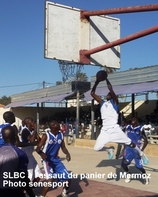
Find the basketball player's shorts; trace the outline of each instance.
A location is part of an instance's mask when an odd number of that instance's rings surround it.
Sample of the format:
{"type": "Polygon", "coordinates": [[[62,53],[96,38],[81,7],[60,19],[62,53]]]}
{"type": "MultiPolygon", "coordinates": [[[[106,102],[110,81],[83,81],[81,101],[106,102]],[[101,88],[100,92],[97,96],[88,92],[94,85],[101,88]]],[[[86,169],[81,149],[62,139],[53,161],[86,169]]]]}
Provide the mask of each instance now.
{"type": "Polygon", "coordinates": [[[61,182],[63,182],[70,179],[69,173],[64,165],[61,161],[60,158],[55,158],[54,161],[43,161],[43,165],[45,173],[45,175],[44,175],[46,179],[56,179],[61,182]]]}
{"type": "Polygon", "coordinates": [[[143,168],[143,163],[141,158],[137,150],[127,146],[125,149],[123,158],[122,162],[122,166],[126,167],[126,166],[131,164],[131,163],[133,159],[135,163],[135,167],[138,168],[143,168]]]}
{"type": "Polygon", "coordinates": [[[29,157],[28,170],[28,177],[32,182],[33,180],[33,179],[41,176],[41,171],[39,166],[37,162],[33,156],[31,157],[29,157]]]}
{"type": "Polygon", "coordinates": [[[98,151],[102,149],[107,143],[112,142],[123,144],[129,145],[130,143],[131,145],[131,139],[127,137],[127,136],[122,130],[118,124],[112,127],[107,127],[103,126],[101,129],[101,131],[96,141],[94,148],[94,150],[98,151]]]}

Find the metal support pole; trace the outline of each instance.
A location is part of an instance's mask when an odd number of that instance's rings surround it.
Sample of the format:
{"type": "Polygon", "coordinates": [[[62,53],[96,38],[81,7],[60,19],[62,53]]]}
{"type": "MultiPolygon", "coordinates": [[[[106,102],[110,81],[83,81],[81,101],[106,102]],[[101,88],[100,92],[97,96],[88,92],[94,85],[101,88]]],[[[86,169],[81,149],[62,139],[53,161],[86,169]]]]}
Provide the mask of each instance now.
{"type": "Polygon", "coordinates": [[[136,116],[135,115],[135,106],[134,108],[135,104],[135,94],[132,94],[132,117],[136,116]]]}
{"type": "MultiPolygon", "coordinates": [[[[106,44],[92,49],[88,50],[83,49],[79,51],[80,57],[80,58],[79,62],[83,64],[90,64],[90,55],[104,50],[130,41],[156,32],[158,31],[158,26],[156,26],[151,28],[150,28],[141,32],[136,33],[120,39],[106,44]]],[[[81,20],[84,19],[89,20],[90,15],[91,16],[95,16],[113,14],[117,14],[128,13],[153,11],[157,11],[158,9],[158,4],[152,4],[150,5],[140,6],[136,6],[121,8],[116,8],[107,10],[103,10],[89,11],[81,10],[80,15],[81,20]]]]}
{"type": "Polygon", "coordinates": [[[79,102],[80,94],[78,89],[77,92],[76,96],[77,98],[76,97],[77,102],[76,111],[76,138],[79,138],[79,102]]]}
{"type": "Polygon", "coordinates": [[[80,53],[81,54],[85,55],[83,56],[88,56],[94,53],[110,48],[124,43],[134,40],[139,38],[153,33],[158,32],[158,26],[153,26],[155,27],[152,27],[148,29],[138,32],[134,34],[132,34],[126,37],[119,39],[115,41],[113,41],[104,45],[88,50],[81,50],[80,53]]]}
{"type": "MultiPolygon", "coordinates": [[[[45,103],[43,101],[41,104],[42,110],[45,106],[45,103]]],[[[43,81],[43,88],[45,88],[46,83],[47,82],[43,81]]]]}
{"type": "Polygon", "coordinates": [[[37,133],[39,133],[39,103],[37,103],[37,121],[36,119],[37,125],[37,133]]]}
{"type": "Polygon", "coordinates": [[[93,98],[91,105],[91,139],[95,139],[94,130],[94,100],[93,98]]]}
{"type": "Polygon", "coordinates": [[[129,13],[142,12],[153,11],[157,11],[158,9],[158,4],[150,4],[152,5],[136,6],[128,7],[120,8],[116,8],[105,10],[88,11],[81,10],[81,18],[86,18],[90,16],[106,15],[111,14],[118,14],[129,13]]]}

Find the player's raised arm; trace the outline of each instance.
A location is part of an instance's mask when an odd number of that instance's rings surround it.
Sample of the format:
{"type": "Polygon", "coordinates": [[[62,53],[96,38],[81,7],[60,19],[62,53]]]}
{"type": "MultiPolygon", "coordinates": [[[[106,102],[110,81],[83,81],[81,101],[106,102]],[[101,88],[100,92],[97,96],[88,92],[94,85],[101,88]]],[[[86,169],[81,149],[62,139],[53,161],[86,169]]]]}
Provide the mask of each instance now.
{"type": "Polygon", "coordinates": [[[91,95],[97,102],[101,104],[102,103],[102,99],[95,93],[97,85],[99,84],[99,80],[98,82],[97,79],[91,91],[91,95]]]}
{"type": "Polygon", "coordinates": [[[107,79],[109,78],[106,78],[107,86],[110,92],[110,94],[116,105],[119,103],[118,100],[118,98],[114,91],[112,86],[109,80],[107,79]]]}
{"type": "Polygon", "coordinates": [[[103,81],[107,79],[107,72],[103,70],[99,71],[98,71],[96,75],[96,80],[94,85],[91,91],[91,95],[97,102],[101,104],[103,101],[96,93],[95,95],[96,88],[99,83],[99,82],[103,81]]]}

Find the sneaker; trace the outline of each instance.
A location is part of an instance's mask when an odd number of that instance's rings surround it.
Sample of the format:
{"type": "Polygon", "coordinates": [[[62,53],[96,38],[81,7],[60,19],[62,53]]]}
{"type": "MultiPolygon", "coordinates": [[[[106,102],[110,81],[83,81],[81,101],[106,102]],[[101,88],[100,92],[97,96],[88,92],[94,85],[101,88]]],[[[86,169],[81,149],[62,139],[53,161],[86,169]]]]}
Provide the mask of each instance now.
{"type": "Polygon", "coordinates": [[[112,149],[108,149],[107,152],[108,152],[108,156],[110,160],[113,158],[114,154],[114,150],[112,149]]]}
{"type": "Polygon", "coordinates": [[[125,182],[128,183],[131,181],[131,173],[127,173],[126,175],[125,182]]]}
{"type": "Polygon", "coordinates": [[[143,155],[141,157],[144,165],[146,165],[150,162],[149,161],[145,154],[143,152],[143,155]]]}
{"type": "Polygon", "coordinates": [[[144,185],[148,185],[149,183],[149,179],[147,178],[147,174],[143,179],[143,183],[144,185]]]}
{"type": "Polygon", "coordinates": [[[61,194],[62,197],[69,197],[68,192],[65,190],[63,190],[61,194]]]}

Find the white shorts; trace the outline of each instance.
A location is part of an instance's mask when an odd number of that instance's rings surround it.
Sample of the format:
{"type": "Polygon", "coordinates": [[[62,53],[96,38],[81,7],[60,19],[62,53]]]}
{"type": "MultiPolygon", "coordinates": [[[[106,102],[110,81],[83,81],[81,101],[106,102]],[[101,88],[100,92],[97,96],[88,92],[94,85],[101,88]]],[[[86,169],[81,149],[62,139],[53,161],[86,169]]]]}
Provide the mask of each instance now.
{"type": "Polygon", "coordinates": [[[128,145],[131,143],[131,139],[127,137],[127,136],[121,129],[119,125],[114,125],[116,126],[108,128],[102,127],[102,128],[100,133],[96,141],[94,148],[94,150],[98,151],[102,149],[105,145],[106,144],[110,142],[121,143],[128,145]]]}
{"type": "Polygon", "coordinates": [[[33,156],[31,157],[29,157],[28,170],[28,177],[32,182],[33,180],[33,179],[41,176],[41,171],[39,166],[37,162],[33,156]]]}

